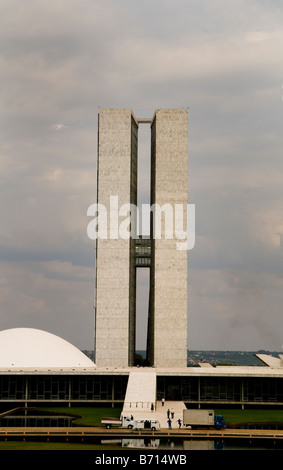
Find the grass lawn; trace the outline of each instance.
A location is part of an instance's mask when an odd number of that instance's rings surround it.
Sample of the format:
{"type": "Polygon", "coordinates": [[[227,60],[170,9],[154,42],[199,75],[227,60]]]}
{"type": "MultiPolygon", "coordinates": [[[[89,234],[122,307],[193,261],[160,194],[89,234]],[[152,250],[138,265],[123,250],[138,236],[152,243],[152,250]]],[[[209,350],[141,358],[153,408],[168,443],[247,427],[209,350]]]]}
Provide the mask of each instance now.
{"type": "Polygon", "coordinates": [[[79,417],[74,422],[75,425],[92,426],[101,426],[101,419],[104,417],[113,417],[120,418],[122,408],[102,407],[97,407],[93,406],[91,407],[69,407],[71,408],[63,407],[57,407],[39,408],[37,409],[43,412],[46,411],[61,414],[65,414],[71,416],[75,415],[79,417]]]}
{"type": "MultiPolygon", "coordinates": [[[[223,414],[227,426],[231,425],[249,423],[283,423],[283,410],[257,409],[252,410],[244,409],[245,410],[237,409],[215,409],[215,414],[223,414]]],[[[99,407],[91,406],[93,407],[73,407],[69,408],[63,407],[43,408],[39,408],[42,412],[43,410],[62,414],[67,414],[76,415],[79,417],[74,422],[75,425],[91,426],[101,426],[101,419],[104,417],[114,417],[119,418],[123,408],[99,407]]]]}
{"type": "Polygon", "coordinates": [[[242,410],[238,409],[216,409],[215,412],[217,414],[222,414],[226,422],[227,428],[230,425],[249,423],[251,424],[255,423],[283,423],[283,410],[279,409],[278,410],[272,409],[273,410],[263,409],[250,410],[246,409],[242,410]]]}

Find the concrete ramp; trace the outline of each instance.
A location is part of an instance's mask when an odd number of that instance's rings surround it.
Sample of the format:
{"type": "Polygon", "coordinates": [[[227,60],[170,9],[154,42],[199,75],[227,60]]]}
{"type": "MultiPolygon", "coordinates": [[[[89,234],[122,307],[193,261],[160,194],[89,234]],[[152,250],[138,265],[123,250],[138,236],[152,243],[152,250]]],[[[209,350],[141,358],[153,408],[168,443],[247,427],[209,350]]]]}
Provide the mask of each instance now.
{"type": "Polygon", "coordinates": [[[125,398],[122,415],[131,413],[132,415],[136,411],[150,411],[153,403],[155,407],[156,397],[156,374],[155,370],[148,369],[146,370],[141,369],[139,370],[131,371],[129,375],[128,383],[125,398]]]}
{"type": "Polygon", "coordinates": [[[138,369],[130,372],[125,398],[124,404],[122,412],[122,416],[132,416],[136,419],[153,419],[159,421],[161,428],[168,428],[168,412],[170,417],[172,430],[173,429],[179,428],[178,419],[183,420],[183,410],[186,409],[184,402],[178,401],[165,401],[164,406],[162,406],[162,401],[156,401],[156,373],[154,369],[138,369]],[[152,404],[154,405],[154,409],[152,411],[152,404]]]}

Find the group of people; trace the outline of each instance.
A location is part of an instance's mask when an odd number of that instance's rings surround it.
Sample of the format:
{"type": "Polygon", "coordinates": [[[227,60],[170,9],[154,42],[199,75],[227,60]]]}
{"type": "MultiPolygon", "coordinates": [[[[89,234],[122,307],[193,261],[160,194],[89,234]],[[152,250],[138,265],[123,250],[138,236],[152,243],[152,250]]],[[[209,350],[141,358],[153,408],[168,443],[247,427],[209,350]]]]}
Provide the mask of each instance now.
{"type": "MultiPolygon", "coordinates": [[[[167,418],[168,428],[171,429],[172,429],[172,419],[174,419],[174,413],[175,413],[173,409],[167,409],[167,418]]],[[[179,424],[179,429],[181,428],[182,422],[180,418],[177,420],[178,426],[179,424]]],[[[165,399],[163,398],[162,398],[162,405],[163,407],[165,403],[165,399]]]]}
{"type": "Polygon", "coordinates": [[[174,410],[172,410],[168,409],[167,412],[167,418],[170,419],[170,414],[172,419],[174,418],[174,410]]]}
{"type": "MultiPolygon", "coordinates": [[[[172,421],[169,416],[167,421],[168,425],[168,428],[171,429],[172,429],[172,421]]],[[[182,422],[180,418],[177,420],[178,426],[179,424],[179,429],[181,428],[182,422]]]]}

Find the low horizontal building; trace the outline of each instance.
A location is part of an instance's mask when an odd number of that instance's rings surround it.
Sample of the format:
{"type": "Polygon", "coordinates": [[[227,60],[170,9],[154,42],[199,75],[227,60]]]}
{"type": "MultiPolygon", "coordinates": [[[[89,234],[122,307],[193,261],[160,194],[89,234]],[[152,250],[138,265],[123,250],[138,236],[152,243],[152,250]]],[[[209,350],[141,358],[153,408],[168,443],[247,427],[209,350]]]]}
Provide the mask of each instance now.
{"type": "MultiPolygon", "coordinates": [[[[122,406],[126,398],[129,375],[134,373],[146,376],[149,370],[157,377],[151,384],[156,400],[183,401],[188,406],[196,407],[229,406],[283,406],[283,370],[282,359],[264,355],[257,357],[266,365],[245,367],[237,366],[221,366],[213,367],[208,364],[198,367],[176,368],[98,367],[80,351],[72,345],[59,337],[39,330],[18,328],[0,332],[0,403],[4,409],[7,405],[20,406],[28,406],[58,404],[68,406],[90,404],[110,404],[114,406],[122,406]]],[[[136,406],[150,406],[143,402],[139,391],[139,403],[132,404],[136,406]]]]}

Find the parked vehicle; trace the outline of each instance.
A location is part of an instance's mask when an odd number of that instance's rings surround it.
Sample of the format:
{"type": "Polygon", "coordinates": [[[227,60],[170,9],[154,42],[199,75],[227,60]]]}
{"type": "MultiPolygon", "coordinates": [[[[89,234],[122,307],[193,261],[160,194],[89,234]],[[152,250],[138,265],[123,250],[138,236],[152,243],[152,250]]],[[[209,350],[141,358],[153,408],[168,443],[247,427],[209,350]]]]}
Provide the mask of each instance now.
{"type": "Polygon", "coordinates": [[[226,427],[225,421],[222,415],[216,415],[213,410],[201,410],[187,409],[183,411],[183,422],[184,426],[188,427],[189,425],[192,429],[194,428],[209,427],[219,429],[226,427]]]}
{"type": "Polygon", "coordinates": [[[123,416],[122,419],[114,418],[104,418],[101,420],[101,424],[105,426],[108,430],[109,429],[113,427],[119,427],[131,429],[148,429],[155,430],[160,428],[160,424],[159,421],[150,419],[136,419],[136,421],[133,417],[123,416]]]}
{"type": "Polygon", "coordinates": [[[155,430],[160,428],[160,424],[158,420],[146,419],[136,419],[134,423],[134,428],[137,429],[150,429],[154,431],[155,430]]]}
{"type": "Polygon", "coordinates": [[[116,418],[106,417],[108,418],[104,418],[101,420],[101,424],[105,426],[108,430],[109,429],[113,427],[121,427],[122,425],[122,421],[120,419],[116,418]]]}
{"type": "Polygon", "coordinates": [[[134,421],[133,417],[123,416],[122,419],[116,418],[107,417],[102,419],[101,422],[102,425],[105,425],[106,428],[109,429],[113,427],[120,427],[132,429],[134,426],[134,421]]]}

